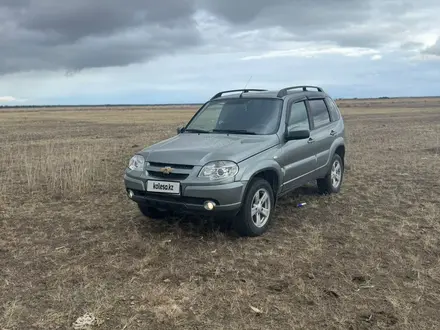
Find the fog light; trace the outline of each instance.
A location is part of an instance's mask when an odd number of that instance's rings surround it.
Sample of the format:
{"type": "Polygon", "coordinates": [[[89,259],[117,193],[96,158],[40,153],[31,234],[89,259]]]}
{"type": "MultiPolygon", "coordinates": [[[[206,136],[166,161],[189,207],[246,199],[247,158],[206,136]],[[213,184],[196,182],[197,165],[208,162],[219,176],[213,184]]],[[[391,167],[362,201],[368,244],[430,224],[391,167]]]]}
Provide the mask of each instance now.
{"type": "Polygon", "coordinates": [[[128,195],[131,200],[134,196],[134,192],[132,190],[128,190],[128,195]]]}
{"type": "Polygon", "coordinates": [[[204,208],[209,211],[213,210],[215,208],[216,204],[212,201],[205,201],[204,204],[204,208]]]}

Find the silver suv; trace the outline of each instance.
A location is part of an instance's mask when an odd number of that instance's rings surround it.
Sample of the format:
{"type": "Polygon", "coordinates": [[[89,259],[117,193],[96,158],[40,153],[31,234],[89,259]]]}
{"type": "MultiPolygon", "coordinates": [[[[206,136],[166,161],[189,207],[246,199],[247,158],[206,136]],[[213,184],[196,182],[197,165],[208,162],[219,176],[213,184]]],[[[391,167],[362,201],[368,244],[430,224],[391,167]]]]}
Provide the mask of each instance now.
{"type": "Polygon", "coordinates": [[[204,214],[232,219],[235,230],[242,236],[255,236],[263,234],[271,223],[275,206],[279,197],[313,180],[317,181],[318,190],[322,193],[336,193],[340,190],[344,171],[345,135],[343,118],[335,102],[322,88],[314,86],[294,86],[275,91],[256,89],[244,89],[219,92],[199,109],[185,127],[178,128],[176,136],[147,147],[132,157],[124,176],[126,190],[129,198],[136,202],[143,215],[152,218],[162,218],[175,211],[204,214]]]}

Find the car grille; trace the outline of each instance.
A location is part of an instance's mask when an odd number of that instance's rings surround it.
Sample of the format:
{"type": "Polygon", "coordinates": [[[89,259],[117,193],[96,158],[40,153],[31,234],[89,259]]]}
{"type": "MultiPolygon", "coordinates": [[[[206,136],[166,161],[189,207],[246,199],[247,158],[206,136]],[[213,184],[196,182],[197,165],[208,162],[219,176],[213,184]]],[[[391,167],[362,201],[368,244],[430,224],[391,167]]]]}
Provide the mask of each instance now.
{"type": "Polygon", "coordinates": [[[165,174],[159,171],[155,171],[149,170],[148,171],[149,176],[157,178],[165,179],[182,180],[186,179],[189,175],[190,174],[177,174],[175,173],[165,174]]]}
{"type": "Polygon", "coordinates": [[[161,168],[169,166],[173,168],[174,169],[192,170],[194,166],[192,165],[173,164],[162,163],[156,162],[149,162],[151,168],[152,167],[157,167],[161,168]]]}
{"type": "Polygon", "coordinates": [[[146,169],[150,177],[161,179],[177,180],[181,181],[186,179],[191,173],[194,166],[190,165],[176,164],[171,164],[155,162],[150,162],[146,169]],[[161,172],[160,169],[165,167],[169,167],[173,168],[173,172],[166,174],[161,172]]]}

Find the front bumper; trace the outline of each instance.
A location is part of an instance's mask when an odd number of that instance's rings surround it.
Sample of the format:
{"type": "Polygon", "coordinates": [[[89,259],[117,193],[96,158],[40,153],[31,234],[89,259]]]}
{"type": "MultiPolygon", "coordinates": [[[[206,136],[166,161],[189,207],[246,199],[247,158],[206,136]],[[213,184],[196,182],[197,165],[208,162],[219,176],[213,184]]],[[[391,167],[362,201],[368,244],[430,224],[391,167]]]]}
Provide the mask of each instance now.
{"type": "MultiPolygon", "coordinates": [[[[137,203],[144,203],[155,207],[161,209],[180,211],[190,213],[198,213],[214,215],[215,214],[235,214],[239,211],[245,187],[245,183],[241,182],[233,182],[224,184],[210,185],[191,184],[191,182],[180,181],[181,187],[181,191],[180,195],[173,195],[161,193],[146,192],[146,183],[148,179],[138,178],[134,178],[125,174],[124,179],[126,191],[131,190],[134,194],[131,199],[137,203]],[[214,201],[216,205],[214,209],[209,211],[204,208],[204,201],[214,201]]],[[[158,179],[154,178],[155,182],[158,179]]]]}

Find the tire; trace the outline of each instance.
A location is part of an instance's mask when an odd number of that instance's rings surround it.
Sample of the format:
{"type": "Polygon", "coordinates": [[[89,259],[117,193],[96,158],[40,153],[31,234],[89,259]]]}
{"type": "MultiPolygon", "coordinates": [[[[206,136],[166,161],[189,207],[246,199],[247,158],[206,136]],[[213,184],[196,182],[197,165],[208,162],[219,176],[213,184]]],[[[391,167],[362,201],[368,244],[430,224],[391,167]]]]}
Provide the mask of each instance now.
{"type": "Polygon", "coordinates": [[[337,193],[340,191],[344,175],[344,163],[342,159],[338,154],[334,154],[333,159],[332,157],[331,165],[325,177],[323,178],[317,179],[317,183],[318,189],[321,194],[326,194],[337,193]]]}
{"type": "Polygon", "coordinates": [[[139,202],[138,206],[141,213],[145,216],[152,219],[163,219],[167,217],[168,215],[168,213],[163,211],[161,211],[153,207],[151,207],[145,204],[140,204],[139,202]]]}
{"type": "Polygon", "coordinates": [[[245,195],[241,209],[234,222],[234,230],[241,236],[259,236],[266,232],[271,223],[275,205],[272,187],[267,181],[261,178],[256,178],[250,182],[250,186],[245,195]],[[262,205],[258,206],[259,212],[252,217],[252,205],[256,203],[256,198],[258,192],[261,199],[267,193],[267,199],[265,199],[262,205]],[[269,214],[265,215],[261,212],[265,209],[269,214]],[[256,220],[260,218],[260,223],[256,220]]]}

